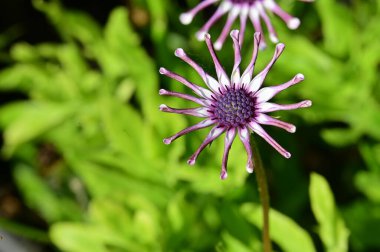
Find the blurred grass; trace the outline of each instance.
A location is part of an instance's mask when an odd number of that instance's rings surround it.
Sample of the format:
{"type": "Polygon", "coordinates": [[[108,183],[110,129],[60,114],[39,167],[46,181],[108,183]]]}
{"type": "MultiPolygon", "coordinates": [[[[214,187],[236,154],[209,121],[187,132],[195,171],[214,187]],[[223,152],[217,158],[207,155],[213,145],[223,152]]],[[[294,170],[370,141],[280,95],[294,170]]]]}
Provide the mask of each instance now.
{"type": "MultiPolygon", "coordinates": [[[[188,167],[186,160],[205,137],[207,130],[194,133],[167,147],[161,140],[198,120],[160,113],[157,107],[162,101],[158,94],[160,86],[188,93],[179,83],[158,77],[158,67],[163,66],[201,84],[200,78],[172,54],[175,48],[182,47],[212,74],[212,66],[205,44],[197,42],[193,35],[206,17],[206,13],[200,14],[188,28],[180,25],[177,18],[180,13],[195,5],[197,1],[176,2],[145,0],[128,1],[126,7],[120,6],[110,12],[104,26],[92,17],[87,9],[71,9],[64,6],[65,2],[33,0],[34,8],[43,13],[59,35],[59,41],[34,44],[22,39],[10,45],[15,33],[4,32],[0,37],[1,53],[7,60],[0,74],[0,91],[4,97],[8,94],[23,94],[23,100],[9,99],[0,106],[0,126],[4,141],[1,151],[11,167],[0,167],[10,171],[22,204],[40,217],[49,229],[44,230],[15,218],[1,218],[1,228],[38,241],[49,241],[60,251],[261,251],[261,221],[254,174],[249,177],[244,168],[246,157],[241,144],[233,144],[229,162],[230,173],[227,181],[220,181],[218,177],[223,147],[221,141],[217,141],[201,155],[196,167],[188,167]]],[[[281,1],[285,8],[303,20],[300,30],[290,31],[274,16],[274,24],[287,48],[268,76],[266,85],[282,83],[301,71],[306,77],[304,82],[278,97],[278,102],[287,103],[310,98],[314,104],[311,109],[276,114],[285,120],[295,122],[299,130],[291,136],[277,130],[267,130],[293,153],[292,160],[285,160],[258,138],[268,176],[272,196],[271,227],[276,251],[375,251],[379,249],[380,215],[379,201],[380,181],[379,139],[380,135],[380,73],[380,42],[380,1],[346,1],[318,0],[314,3],[281,1]],[[330,181],[331,188],[323,177],[310,171],[322,173],[330,181]]],[[[233,67],[231,42],[227,41],[219,55],[227,71],[233,67]]],[[[243,63],[249,62],[253,29],[248,27],[243,53],[243,63]]],[[[267,50],[260,52],[257,68],[261,70],[271,56],[274,46],[270,44],[267,50]]],[[[188,102],[168,98],[164,101],[172,106],[186,107],[188,102]]],[[[4,204],[4,190],[0,190],[0,203],[4,204]]],[[[211,34],[216,37],[216,27],[211,34]]]]}

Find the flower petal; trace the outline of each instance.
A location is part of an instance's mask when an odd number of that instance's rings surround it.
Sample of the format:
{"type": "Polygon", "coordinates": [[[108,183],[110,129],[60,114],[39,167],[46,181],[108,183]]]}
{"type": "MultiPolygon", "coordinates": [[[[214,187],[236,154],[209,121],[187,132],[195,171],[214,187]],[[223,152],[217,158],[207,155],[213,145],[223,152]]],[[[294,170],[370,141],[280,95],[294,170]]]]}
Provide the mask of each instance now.
{"type": "Polygon", "coordinates": [[[252,130],[253,131],[260,136],[266,141],[275,149],[282,155],[286,158],[290,158],[291,156],[291,154],[287,151],[274,140],[260,125],[254,122],[250,122],[252,123],[249,123],[249,126],[252,130]]]}
{"type": "Polygon", "coordinates": [[[296,76],[289,81],[283,84],[277,85],[278,86],[267,87],[260,89],[255,95],[257,104],[258,103],[260,103],[265,102],[269,100],[273,97],[278,93],[289,87],[298,83],[304,80],[304,75],[302,74],[297,74],[296,76]]]}
{"type": "Polygon", "coordinates": [[[276,45],[276,47],[275,52],[271,60],[265,68],[258,74],[257,74],[247,87],[247,90],[252,92],[255,93],[261,86],[269,71],[273,65],[279,57],[283,51],[285,46],[284,44],[280,43],[276,45]]]}
{"type": "Polygon", "coordinates": [[[215,123],[215,121],[211,119],[206,119],[194,125],[184,129],[174,135],[163,140],[165,144],[169,144],[178,138],[184,135],[194,131],[208,127],[215,123]]]}
{"type": "Polygon", "coordinates": [[[259,124],[270,125],[278,127],[283,129],[291,133],[294,133],[296,130],[296,126],[294,126],[294,125],[274,118],[265,114],[259,113],[258,114],[255,119],[259,124]]]}
{"type": "Polygon", "coordinates": [[[290,15],[281,8],[275,1],[271,0],[267,0],[265,1],[264,2],[264,6],[272,12],[281,18],[287,25],[289,29],[296,29],[298,28],[300,24],[300,20],[290,15]]]}
{"type": "Polygon", "coordinates": [[[253,52],[251,60],[245,71],[243,73],[241,79],[241,85],[243,86],[247,86],[250,82],[252,78],[252,73],[253,75],[254,68],[258,54],[259,47],[261,39],[261,35],[262,36],[260,32],[256,32],[254,35],[254,41],[253,52]]]}
{"type": "Polygon", "coordinates": [[[182,48],[178,48],[175,52],[175,55],[190,65],[193,69],[197,71],[197,72],[201,77],[205,83],[214,93],[219,93],[220,95],[220,87],[222,87],[222,85],[216,80],[212,77],[200,66],[194,61],[189,57],[187,55],[182,48]]]}
{"type": "Polygon", "coordinates": [[[227,130],[225,137],[225,144],[222,162],[222,167],[220,177],[223,180],[227,178],[227,164],[230,148],[231,150],[231,147],[236,135],[236,129],[234,128],[229,128],[231,129],[227,130]]]}
{"type": "Polygon", "coordinates": [[[167,76],[180,82],[191,89],[198,95],[206,99],[212,99],[213,95],[213,93],[209,90],[201,87],[189,81],[183,77],[162,67],[159,70],[160,74],[166,75],[167,76]]]}
{"type": "Polygon", "coordinates": [[[231,80],[233,85],[239,86],[240,80],[240,71],[239,66],[241,62],[241,54],[239,40],[239,32],[238,30],[235,30],[231,31],[230,35],[233,41],[234,55],[234,64],[231,76],[231,80]]]}
{"type": "Polygon", "coordinates": [[[168,106],[164,104],[161,104],[159,108],[161,111],[171,113],[182,114],[194,116],[199,117],[208,117],[211,115],[207,108],[205,107],[194,108],[184,109],[175,109],[168,106]]]}
{"type": "Polygon", "coordinates": [[[196,33],[196,37],[201,41],[205,39],[205,35],[206,35],[213,24],[218,20],[226,13],[232,8],[232,4],[228,1],[223,1],[215,12],[211,17],[200,30],[196,33]]]}
{"type": "Polygon", "coordinates": [[[226,87],[229,87],[230,85],[230,81],[221,64],[220,63],[218,58],[215,52],[213,45],[211,41],[211,36],[208,34],[205,35],[205,40],[211,56],[214,63],[215,68],[219,83],[226,87]]]}
{"type": "Polygon", "coordinates": [[[265,113],[270,112],[281,110],[291,110],[301,108],[311,107],[312,103],[310,100],[305,100],[298,103],[292,104],[287,104],[283,105],[279,104],[266,102],[262,103],[261,103],[256,106],[257,112],[265,113]]]}
{"type": "Polygon", "coordinates": [[[214,3],[220,1],[218,0],[205,0],[203,1],[197,5],[192,9],[187,12],[180,15],[180,19],[181,23],[186,25],[191,23],[194,17],[198,12],[214,3]]]}
{"type": "Polygon", "coordinates": [[[213,141],[225,131],[225,128],[217,126],[213,127],[210,132],[204,141],[199,147],[196,151],[189,159],[187,163],[190,165],[194,165],[197,158],[201,151],[209,144],[213,141]]]}
{"type": "Polygon", "coordinates": [[[244,36],[246,28],[247,19],[248,17],[249,7],[248,5],[244,5],[241,11],[240,16],[240,33],[239,40],[240,46],[241,48],[244,40],[244,36]]]}
{"type": "Polygon", "coordinates": [[[250,134],[249,130],[245,127],[241,128],[238,128],[238,130],[239,136],[244,146],[247,153],[247,162],[246,169],[248,173],[252,173],[254,169],[254,165],[253,160],[252,151],[250,143],[250,134]]]}
{"type": "Polygon", "coordinates": [[[275,30],[262,4],[261,3],[257,3],[257,8],[259,12],[261,17],[264,21],[267,27],[269,34],[270,40],[274,43],[278,43],[278,38],[275,30]]]}
{"type": "MultiPolygon", "coordinates": [[[[258,11],[256,7],[254,6],[250,8],[249,15],[251,21],[254,27],[254,29],[255,31],[260,33],[263,34],[263,32],[260,21],[260,16],[258,11]]],[[[262,35],[260,38],[259,49],[263,49],[267,46],[266,45],[265,41],[262,35]]]]}
{"type": "Polygon", "coordinates": [[[238,16],[240,12],[241,9],[239,5],[235,5],[230,11],[225,24],[220,35],[214,44],[216,50],[220,50],[222,47],[226,38],[227,38],[228,33],[231,29],[231,27],[234,22],[238,16]]]}
{"type": "Polygon", "coordinates": [[[193,96],[187,94],[176,92],[169,91],[164,89],[160,89],[159,92],[160,95],[172,96],[184,99],[195,102],[196,103],[203,106],[209,106],[210,104],[211,103],[207,100],[201,98],[197,98],[193,96]]]}

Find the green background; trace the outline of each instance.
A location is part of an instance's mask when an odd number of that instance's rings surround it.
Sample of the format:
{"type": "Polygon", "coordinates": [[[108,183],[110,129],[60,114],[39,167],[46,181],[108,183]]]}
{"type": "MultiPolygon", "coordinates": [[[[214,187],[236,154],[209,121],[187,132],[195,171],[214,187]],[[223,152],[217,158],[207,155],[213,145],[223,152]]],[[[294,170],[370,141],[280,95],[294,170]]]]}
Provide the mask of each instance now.
{"type": "MultiPolygon", "coordinates": [[[[201,85],[201,80],[194,71],[174,55],[174,49],[181,47],[214,77],[213,65],[205,44],[196,40],[194,34],[214,11],[211,7],[197,15],[189,26],[180,25],[178,15],[194,6],[200,1],[139,0],[127,1],[18,1],[1,1],[0,60],[0,119],[1,143],[0,192],[0,229],[35,242],[48,251],[261,251],[261,211],[255,175],[245,172],[246,153],[238,140],[232,147],[229,162],[229,178],[223,182],[219,178],[223,144],[222,137],[203,151],[194,167],[188,166],[186,160],[196,149],[207,134],[207,129],[192,133],[167,146],[161,140],[194,123],[200,119],[162,113],[157,108],[162,103],[181,108],[194,106],[190,102],[158,95],[159,88],[191,93],[180,84],[157,73],[160,66],[170,69],[201,85]]],[[[304,81],[278,95],[274,100],[279,103],[293,103],[305,99],[314,101],[311,108],[271,114],[297,125],[297,133],[290,134],[276,128],[265,127],[276,140],[293,154],[291,160],[284,159],[264,141],[255,135],[267,174],[271,199],[270,225],[274,250],[291,252],[328,251],[380,251],[380,32],[380,0],[317,0],[312,3],[283,0],[278,3],[287,11],[302,19],[300,28],[291,32],[277,16],[270,16],[286,49],[265,80],[265,86],[286,82],[299,72],[305,75],[304,81]]],[[[232,41],[228,38],[218,56],[229,75],[233,65],[232,41]]],[[[253,29],[249,23],[242,50],[243,66],[251,59],[253,29]]],[[[275,51],[265,32],[269,48],[259,53],[257,69],[262,69],[275,51]]],[[[211,38],[217,38],[225,19],[211,29],[211,38]]]]}

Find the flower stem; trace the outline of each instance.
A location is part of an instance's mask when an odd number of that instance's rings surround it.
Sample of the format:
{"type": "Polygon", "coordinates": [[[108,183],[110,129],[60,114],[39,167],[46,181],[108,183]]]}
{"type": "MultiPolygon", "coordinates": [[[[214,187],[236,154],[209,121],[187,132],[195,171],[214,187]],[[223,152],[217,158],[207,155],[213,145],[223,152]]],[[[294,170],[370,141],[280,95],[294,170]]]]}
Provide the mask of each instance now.
{"type": "Polygon", "coordinates": [[[262,207],[263,215],[263,229],[262,233],[263,237],[263,252],[272,252],[270,237],[269,222],[269,212],[270,206],[269,208],[270,203],[266,177],[265,170],[263,166],[259,151],[255,141],[252,136],[251,146],[253,154],[253,158],[255,163],[256,178],[257,180],[259,193],[262,207]]]}

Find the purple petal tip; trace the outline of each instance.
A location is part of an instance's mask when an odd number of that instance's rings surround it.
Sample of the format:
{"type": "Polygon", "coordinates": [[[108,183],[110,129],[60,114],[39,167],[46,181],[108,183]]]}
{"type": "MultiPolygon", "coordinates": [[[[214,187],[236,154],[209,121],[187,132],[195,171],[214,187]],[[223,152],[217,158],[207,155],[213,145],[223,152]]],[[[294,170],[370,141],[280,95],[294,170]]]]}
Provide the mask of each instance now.
{"type": "Polygon", "coordinates": [[[160,89],[159,91],[159,95],[162,95],[167,93],[168,92],[164,89],[160,89]]]}
{"type": "Polygon", "coordinates": [[[276,45],[276,49],[281,51],[285,48],[285,44],[281,43],[279,43],[276,45]]]}
{"type": "Polygon", "coordinates": [[[186,56],[185,55],[185,53],[183,49],[181,48],[179,48],[175,50],[175,56],[180,57],[186,56]]]}
{"type": "Polygon", "coordinates": [[[203,41],[205,38],[205,34],[207,34],[207,33],[203,31],[200,31],[196,33],[196,36],[199,41],[203,41]]]}
{"type": "Polygon", "coordinates": [[[287,152],[286,152],[282,154],[284,155],[284,157],[288,159],[291,157],[291,153],[287,152]]]}
{"type": "Polygon", "coordinates": [[[239,30],[235,30],[237,29],[233,30],[230,32],[230,36],[236,38],[237,39],[239,35],[239,30]]]}
{"type": "Polygon", "coordinates": [[[191,158],[186,162],[190,165],[194,165],[195,163],[195,159],[191,158]]]}
{"type": "Polygon", "coordinates": [[[298,28],[300,24],[300,20],[297,18],[292,18],[292,20],[291,18],[287,24],[288,28],[293,30],[298,28]]]}
{"type": "Polygon", "coordinates": [[[259,48],[261,50],[267,49],[266,48],[267,46],[265,42],[263,40],[261,43],[260,41],[259,48]]]}
{"type": "Polygon", "coordinates": [[[164,144],[168,145],[169,144],[172,142],[171,138],[166,138],[164,139],[163,140],[164,144]]]}
{"type": "Polygon", "coordinates": [[[253,167],[247,166],[246,169],[248,173],[253,173],[254,169],[253,167]]]}
{"type": "Polygon", "coordinates": [[[185,25],[187,25],[191,23],[193,18],[193,15],[192,15],[188,13],[184,13],[182,14],[181,14],[179,18],[181,23],[185,25]]]}
{"type": "Polygon", "coordinates": [[[159,69],[159,73],[162,74],[166,74],[168,72],[167,69],[166,69],[162,67],[159,69]]]}
{"type": "Polygon", "coordinates": [[[222,171],[220,177],[223,181],[224,180],[228,177],[228,175],[226,171],[222,171]]]}
{"type": "Polygon", "coordinates": [[[254,38],[259,41],[260,41],[261,37],[261,33],[259,32],[255,32],[254,34],[254,38]]]}
{"type": "Polygon", "coordinates": [[[302,107],[310,107],[312,105],[312,101],[310,100],[305,100],[303,104],[302,103],[302,107]]]}
{"type": "Polygon", "coordinates": [[[279,41],[278,37],[276,35],[272,34],[269,35],[271,41],[274,43],[278,43],[279,41]]]}
{"type": "Polygon", "coordinates": [[[164,104],[161,104],[159,107],[160,110],[163,111],[167,111],[168,107],[164,104]]]}
{"type": "Polygon", "coordinates": [[[219,51],[219,49],[220,51],[223,45],[220,41],[216,41],[214,44],[214,48],[219,51]]]}
{"type": "Polygon", "coordinates": [[[288,131],[288,132],[293,133],[297,132],[296,131],[296,126],[291,126],[288,131]]]}
{"type": "Polygon", "coordinates": [[[300,81],[304,80],[304,75],[300,73],[296,75],[295,78],[296,81],[300,81]]]}

